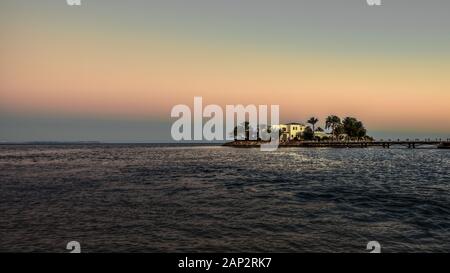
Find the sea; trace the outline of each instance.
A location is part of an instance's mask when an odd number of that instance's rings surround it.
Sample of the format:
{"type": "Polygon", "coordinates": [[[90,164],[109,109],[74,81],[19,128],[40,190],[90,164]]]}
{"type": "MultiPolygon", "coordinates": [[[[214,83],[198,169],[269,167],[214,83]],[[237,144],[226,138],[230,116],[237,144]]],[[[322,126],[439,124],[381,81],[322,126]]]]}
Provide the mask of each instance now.
{"type": "Polygon", "coordinates": [[[382,252],[450,252],[450,151],[437,149],[329,148],[281,148],[274,152],[263,152],[256,148],[234,148],[215,145],[127,144],[62,144],[58,145],[0,145],[0,252],[70,252],[66,248],[68,241],[80,242],[82,252],[143,252],[147,253],[236,252],[284,252],[293,253],[316,252],[336,253],[345,252],[370,252],[366,249],[369,241],[379,242],[382,252]]]}

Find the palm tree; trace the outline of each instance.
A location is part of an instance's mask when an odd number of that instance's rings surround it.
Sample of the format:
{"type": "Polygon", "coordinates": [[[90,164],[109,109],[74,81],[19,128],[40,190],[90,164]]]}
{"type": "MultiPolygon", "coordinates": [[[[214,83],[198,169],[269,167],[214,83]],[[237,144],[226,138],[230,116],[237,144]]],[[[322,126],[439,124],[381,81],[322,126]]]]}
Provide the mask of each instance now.
{"type": "Polygon", "coordinates": [[[240,125],[235,126],[233,132],[235,140],[239,140],[239,138],[243,137],[243,136],[239,136],[238,133],[239,131],[243,131],[244,132],[244,138],[245,140],[249,140],[250,138],[250,133],[252,129],[252,128],[249,123],[249,122],[246,121],[240,125]]]}
{"type": "Polygon", "coordinates": [[[312,129],[314,133],[315,130],[315,124],[320,120],[316,119],[318,118],[312,117],[306,122],[312,125],[312,129]]]}
{"type": "Polygon", "coordinates": [[[264,132],[270,135],[269,138],[270,141],[272,136],[271,134],[276,130],[278,131],[278,138],[280,138],[282,133],[282,131],[276,128],[271,125],[262,125],[261,128],[261,132],[264,132]]]}
{"type": "Polygon", "coordinates": [[[330,129],[331,127],[332,133],[334,136],[335,134],[336,128],[341,124],[341,120],[338,116],[334,115],[331,115],[327,117],[325,125],[325,129],[330,129]]]}
{"type": "Polygon", "coordinates": [[[245,140],[250,140],[250,134],[252,129],[249,122],[247,120],[245,123],[244,121],[245,135],[245,140]]]}
{"type": "Polygon", "coordinates": [[[232,134],[233,134],[235,142],[236,141],[241,139],[239,139],[240,137],[238,134],[239,130],[242,128],[239,124],[238,126],[235,126],[232,134]]]}

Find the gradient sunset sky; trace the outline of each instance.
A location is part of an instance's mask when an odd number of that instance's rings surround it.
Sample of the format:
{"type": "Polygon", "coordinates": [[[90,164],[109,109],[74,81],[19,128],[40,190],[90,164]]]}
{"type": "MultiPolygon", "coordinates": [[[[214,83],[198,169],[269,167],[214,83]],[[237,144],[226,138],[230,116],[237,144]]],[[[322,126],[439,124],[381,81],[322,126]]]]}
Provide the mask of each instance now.
{"type": "Polygon", "coordinates": [[[64,0],[1,0],[0,8],[0,141],[94,140],[116,142],[139,142],[170,141],[170,109],[177,104],[192,104],[194,96],[202,96],[205,104],[279,104],[281,120],[305,122],[311,116],[319,117],[321,126],[326,115],[354,116],[362,120],[373,137],[450,137],[450,0],[383,0],[382,7],[369,7],[364,0],[267,1],[263,0],[163,0],[159,1],[129,0],[82,0],[82,7],[69,7],[64,0]]]}

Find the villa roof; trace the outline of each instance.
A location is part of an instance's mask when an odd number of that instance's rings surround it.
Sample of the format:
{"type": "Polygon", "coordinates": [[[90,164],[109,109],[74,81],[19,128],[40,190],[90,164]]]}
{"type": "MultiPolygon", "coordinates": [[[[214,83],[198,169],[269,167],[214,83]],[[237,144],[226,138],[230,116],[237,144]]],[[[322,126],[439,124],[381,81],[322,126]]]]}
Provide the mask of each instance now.
{"type": "Polygon", "coordinates": [[[290,122],[292,123],[287,123],[287,125],[300,125],[304,126],[304,124],[295,122],[290,122]]]}

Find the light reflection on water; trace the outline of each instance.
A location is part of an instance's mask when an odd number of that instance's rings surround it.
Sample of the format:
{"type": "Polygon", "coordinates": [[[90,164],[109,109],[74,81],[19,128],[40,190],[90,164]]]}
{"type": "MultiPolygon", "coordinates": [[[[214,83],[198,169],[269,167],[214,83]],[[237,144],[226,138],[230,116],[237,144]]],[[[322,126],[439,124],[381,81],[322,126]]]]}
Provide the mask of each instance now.
{"type": "Polygon", "coordinates": [[[427,252],[450,251],[450,152],[441,150],[374,149],[316,149],[286,148],[270,153],[261,152],[257,149],[238,149],[215,146],[180,147],[157,145],[61,145],[57,146],[0,146],[0,207],[1,251],[36,251],[65,252],[65,243],[72,240],[81,241],[83,251],[90,252],[174,252],[208,251],[233,252],[364,252],[368,240],[380,241],[384,252],[427,252]]]}

